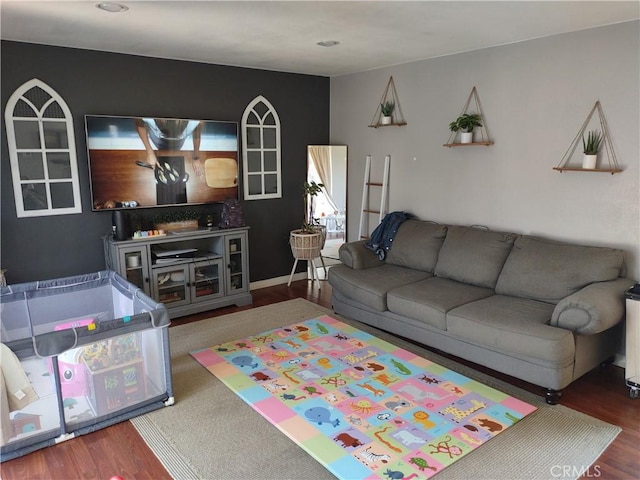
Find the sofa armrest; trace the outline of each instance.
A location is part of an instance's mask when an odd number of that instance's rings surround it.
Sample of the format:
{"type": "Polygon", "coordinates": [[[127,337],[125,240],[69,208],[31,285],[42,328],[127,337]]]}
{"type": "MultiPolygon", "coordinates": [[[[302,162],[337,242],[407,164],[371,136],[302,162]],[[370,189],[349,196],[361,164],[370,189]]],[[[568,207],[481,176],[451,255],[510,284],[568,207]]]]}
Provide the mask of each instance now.
{"type": "Polygon", "coordinates": [[[570,330],[578,334],[585,335],[595,334],[606,330],[618,324],[624,316],[625,308],[624,293],[634,283],[632,279],[621,278],[611,281],[599,282],[588,285],[577,292],[561,300],[556,306],[552,314],[550,325],[570,330]]]}
{"type": "Polygon", "coordinates": [[[376,267],[384,264],[384,261],[379,260],[373,251],[365,247],[365,240],[361,240],[342,244],[339,249],[339,258],[342,263],[351,268],[356,270],[376,267]]]}

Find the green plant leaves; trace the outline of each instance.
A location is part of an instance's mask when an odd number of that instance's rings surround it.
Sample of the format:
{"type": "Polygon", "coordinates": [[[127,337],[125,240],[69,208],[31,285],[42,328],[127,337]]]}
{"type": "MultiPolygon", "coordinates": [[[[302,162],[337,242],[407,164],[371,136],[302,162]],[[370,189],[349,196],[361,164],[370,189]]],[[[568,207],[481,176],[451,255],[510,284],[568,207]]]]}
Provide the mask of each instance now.
{"type": "Polygon", "coordinates": [[[458,117],[455,121],[450,123],[449,127],[451,131],[455,132],[459,131],[466,132],[471,132],[476,127],[482,127],[481,119],[481,115],[476,113],[471,114],[469,113],[465,113],[458,117]]]}
{"type": "Polygon", "coordinates": [[[601,132],[594,130],[587,132],[587,139],[583,136],[582,140],[583,144],[583,150],[584,154],[589,155],[594,155],[598,153],[603,138],[601,132]]]}

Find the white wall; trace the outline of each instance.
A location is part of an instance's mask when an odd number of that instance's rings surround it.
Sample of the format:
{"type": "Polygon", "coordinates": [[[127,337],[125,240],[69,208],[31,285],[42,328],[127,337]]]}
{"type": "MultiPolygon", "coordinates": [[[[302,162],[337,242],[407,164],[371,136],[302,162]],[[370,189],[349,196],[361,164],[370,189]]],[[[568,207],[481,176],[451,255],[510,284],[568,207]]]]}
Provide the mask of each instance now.
{"type": "MultiPolygon", "coordinates": [[[[422,218],[453,224],[480,224],[496,230],[505,230],[594,245],[616,246],[628,252],[629,277],[640,279],[640,93],[640,22],[637,21],[428,60],[344,76],[331,78],[331,143],[349,145],[348,177],[349,240],[357,240],[365,157],[369,153],[380,166],[386,153],[391,155],[389,211],[406,210],[422,218]],[[597,100],[601,102],[610,131],[614,150],[623,173],[616,174],[554,171],[597,100]],[[449,137],[448,125],[460,114],[472,87],[476,86],[494,146],[443,148],[449,137]],[[400,127],[368,128],[390,76],[394,79],[406,126],[400,127]]],[[[579,147],[575,157],[580,163],[581,152],[579,147]]]]}

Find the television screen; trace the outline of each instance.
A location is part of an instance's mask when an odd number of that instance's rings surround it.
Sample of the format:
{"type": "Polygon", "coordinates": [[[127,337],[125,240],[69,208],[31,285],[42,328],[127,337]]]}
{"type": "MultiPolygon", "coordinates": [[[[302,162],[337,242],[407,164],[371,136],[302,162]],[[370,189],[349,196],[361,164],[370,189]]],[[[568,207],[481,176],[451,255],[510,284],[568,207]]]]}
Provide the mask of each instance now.
{"type": "Polygon", "coordinates": [[[238,122],[166,118],[132,117],[86,115],[85,120],[93,210],[201,204],[205,203],[222,202],[229,198],[238,198],[238,122]]]}

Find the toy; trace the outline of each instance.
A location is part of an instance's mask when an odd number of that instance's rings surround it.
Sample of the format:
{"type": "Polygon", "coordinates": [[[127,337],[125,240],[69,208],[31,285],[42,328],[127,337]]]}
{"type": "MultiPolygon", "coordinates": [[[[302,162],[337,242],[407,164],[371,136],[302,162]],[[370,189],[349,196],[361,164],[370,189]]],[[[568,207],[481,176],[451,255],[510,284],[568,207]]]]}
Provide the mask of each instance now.
{"type": "Polygon", "coordinates": [[[86,383],[86,368],[81,359],[82,348],[79,348],[67,351],[58,356],[58,369],[60,373],[60,378],[62,397],[66,398],[84,396],[88,394],[86,383]]]}
{"type": "MultiPolygon", "coordinates": [[[[86,378],[86,368],[81,361],[80,356],[82,349],[78,348],[64,352],[58,356],[58,367],[60,378],[62,397],[67,398],[83,396],[87,395],[86,378]]],[[[54,327],[54,331],[85,327],[94,324],[95,318],[85,318],[83,319],[78,319],[59,324],[54,327]]],[[[52,363],[50,359],[47,359],[48,368],[50,373],[53,373],[52,363]]]]}

